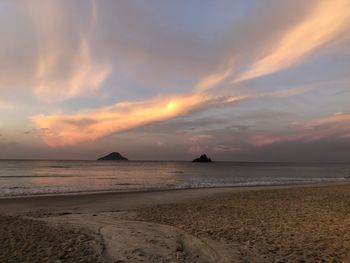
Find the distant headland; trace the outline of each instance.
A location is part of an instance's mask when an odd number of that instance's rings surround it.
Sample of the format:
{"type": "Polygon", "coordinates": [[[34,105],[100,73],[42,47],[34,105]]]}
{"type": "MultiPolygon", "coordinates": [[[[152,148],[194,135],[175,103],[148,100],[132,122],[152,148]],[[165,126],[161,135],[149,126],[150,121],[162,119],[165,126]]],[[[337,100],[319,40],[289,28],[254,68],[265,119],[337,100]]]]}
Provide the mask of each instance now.
{"type": "Polygon", "coordinates": [[[210,158],[206,156],[208,155],[204,154],[202,155],[198,158],[194,159],[193,162],[203,162],[205,163],[212,162],[211,158],[210,158]]]}
{"type": "Polygon", "coordinates": [[[113,152],[109,154],[98,159],[99,160],[107,160],[122,161],[128,161],[128,159],[120,154],[121,153],[115,152],[113,152]]]}

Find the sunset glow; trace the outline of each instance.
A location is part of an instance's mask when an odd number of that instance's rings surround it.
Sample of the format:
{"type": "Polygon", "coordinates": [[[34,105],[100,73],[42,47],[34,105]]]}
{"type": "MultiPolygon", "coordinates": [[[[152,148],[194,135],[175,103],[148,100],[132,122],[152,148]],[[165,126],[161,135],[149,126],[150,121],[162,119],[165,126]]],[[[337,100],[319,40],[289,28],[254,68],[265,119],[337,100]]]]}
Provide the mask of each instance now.
{"type": "Polygon", "coordinates": [[[296,145],[302,149],[306,147],[325,147],[340,155],[345,148],[350,150],[350,102],[350,38],[350,2],[346,0],[276,1],[173,1],[170,5],[169,1],[79,1],[37,0],[29,1],[5,0],[0,3],[0,31],[2,35],[0,46],[0,149],[0,157],[29,158],[28,153],[33,151],[39,159],[52,152],[54,158],[63,158],[70,152],[69,158],[94,158],[95,153],[117,148],[137,157],[146,150],[151,152],[150,159],[183,159],[204,151],[215,154],[222,160],[254,160],[279,158],[296,145]]]}

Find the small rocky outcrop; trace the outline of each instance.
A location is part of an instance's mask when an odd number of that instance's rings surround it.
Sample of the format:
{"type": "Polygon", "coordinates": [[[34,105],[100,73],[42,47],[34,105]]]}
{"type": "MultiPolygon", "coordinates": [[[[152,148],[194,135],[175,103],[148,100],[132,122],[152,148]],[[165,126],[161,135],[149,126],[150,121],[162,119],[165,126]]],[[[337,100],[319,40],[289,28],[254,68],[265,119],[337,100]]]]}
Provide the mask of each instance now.
{"type": "Polygon", "coordinates": [[[210,158],[206,156],[208,155],[204,154],[202,155],[198,158],[194,159],[193,162],[201,162],[205,163],[212,162],[211,158],[210,158]]]}
{"type": "Polygon", "coordinates": [[[98,159],[99,160],[107,160],[122,161],[127,161],[128,159],[120,154],[121,153],[115,152],[113,152],[105,156],[98,159]]]}

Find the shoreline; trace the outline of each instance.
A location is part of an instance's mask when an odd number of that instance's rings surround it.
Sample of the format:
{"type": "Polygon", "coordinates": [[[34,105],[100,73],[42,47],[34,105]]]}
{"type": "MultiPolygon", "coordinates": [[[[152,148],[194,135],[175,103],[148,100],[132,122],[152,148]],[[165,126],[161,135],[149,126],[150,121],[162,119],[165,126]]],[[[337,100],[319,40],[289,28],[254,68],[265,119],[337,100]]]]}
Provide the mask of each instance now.
{"type": "Polygon", "coordinates": [[[164,204],[184,202],[190,200],[203,199],[203,198],[228,195],[236,193],[258,191],[285,189],[336,186],[349,185],[350,183],[348,180],[340,182],[301,183],[297,184],[267,185],[261,186],[210,187],[200,188],[175,189],[142,191],[127,191],[123,192],[117,191],[79,193],[52,195],[38,195],[10,197],[0,198],[0,208],[4,214],[23,214],[35,211],[46,210],[51,212],[70,211],[76,209],[83,209],[84,212],[115,210],[129,210],[155,206],[164,204]]]}
{"type": "Polygon", "coordinates": [[[312,187],[334,185],[350,184],[350,179],[345,178],[341,180],[337,180],[323,181],[313,182],[309,181],[305,182],[281,183],[271,184],[256,184],[248,185],[250,184],[219,186],[212,186],[194,187],[172,188],[156,188],[134,189],[130,190],[126,189],[97,190],[85,191],[67,192],[57,193],[44,193],[20,195],[14,195],[0,196],[0,200],[17,199],[35,198],[44,197],[76,196],[95,195],[115,194],[138,193],[166,192],[169,191],[183,191],[209,189],[215,189],[238,188],[236,189],[245,188],[258,188],[263,190],[263,188],[283,188],[308,186],[312,187]]]}

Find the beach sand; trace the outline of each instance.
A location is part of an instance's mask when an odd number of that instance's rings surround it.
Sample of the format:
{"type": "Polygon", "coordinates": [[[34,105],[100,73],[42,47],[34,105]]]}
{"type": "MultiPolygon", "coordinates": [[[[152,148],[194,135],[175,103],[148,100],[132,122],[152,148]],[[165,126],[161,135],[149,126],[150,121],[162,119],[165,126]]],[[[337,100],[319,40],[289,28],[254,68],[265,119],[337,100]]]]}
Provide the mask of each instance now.
{"type": "Polygon", "coordinates": [[[198,201],[172,205],[164,205],[156,208],[139,210],[139,218],[145,220],[177,227],[197,237],[215,240],[225,244],[239,255],[237,262],[350,262],[350,186],[340,187],[304,188],[267,191],[259,191],[240,193],[225,197],[205,199],[198,201]]]}
{"type": "Polygon", "coordinates": [[[101,242],[91,234],[89,235],[77,229],[60,227],[50,227],[45,223],[40,221],[6,216],[0,216],[0,262],[58,262],[104,262],[102,255],[103,246],[101,242]]]}
{"type": "Polygon", "coordinates": [[[277,186],[265,187],[217,188],[125,193],[84,194],[71,196],[55,196],[0,199],[0,262],[187,262],[350,262],[350,184],[332,185],[277,186]]]}

